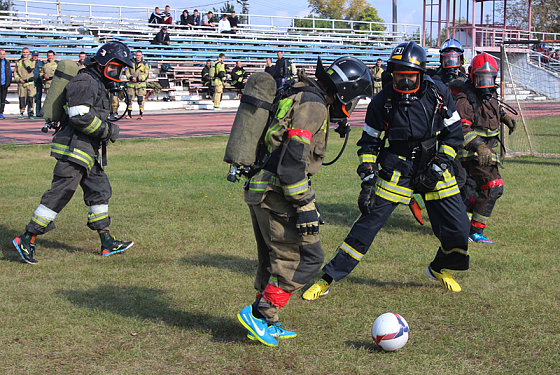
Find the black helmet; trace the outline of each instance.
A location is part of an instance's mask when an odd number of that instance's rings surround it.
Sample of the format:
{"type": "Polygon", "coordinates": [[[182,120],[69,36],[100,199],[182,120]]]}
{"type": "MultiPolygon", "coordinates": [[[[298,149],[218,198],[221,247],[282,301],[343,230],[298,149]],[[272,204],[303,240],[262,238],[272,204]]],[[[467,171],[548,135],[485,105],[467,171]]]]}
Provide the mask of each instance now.
{"type": "Polygon", "coordinates": [[[388,71],[393,74],[393,88],[398,92],[405,94],[410,94],[418,91],[421,84],[426,67],[427,56],[425,50],[412,41],[399,44],[392,52],[388,61],[388,71]]]}
{"type": "Polygon", "coordinates": [[[400,65],[420,70],[422,73],[426,71],[427,56],[425,50],[413,41],[399,44],[392,52],[388,61],[388,69],[391,73],[394,69],[394,64],[400,65]]]}
{"type": "Polygon", "coordinates": [[[440,50],[440,60],[442,68],[446,69],[455,68],[459,67],[464,64],[464,55],[463,57],[464,50],[460,42],[453,38],[449,38],[442,43],[440,50]]]}
{"type": "Polygon", "coordinates": [[[373,96],[373,87],[371,74],[367,66],[361,61],[354,57],[347,56],[336,59],[325,72],[320,56],[317,63],[315,75],[319,81],[326,85],[328,93],[336,94],[337,99],[345,105],[350,103],[360,98],[373,96]]]}
{"type": "Polygon", "coordinates": [[[112,41],[102,45],[92,59],[100,65],[104,66],[113,61],[119,62],[125,66],[132,67],[131,53],[128,47],[124,43],[116,41],[112,41]]]}

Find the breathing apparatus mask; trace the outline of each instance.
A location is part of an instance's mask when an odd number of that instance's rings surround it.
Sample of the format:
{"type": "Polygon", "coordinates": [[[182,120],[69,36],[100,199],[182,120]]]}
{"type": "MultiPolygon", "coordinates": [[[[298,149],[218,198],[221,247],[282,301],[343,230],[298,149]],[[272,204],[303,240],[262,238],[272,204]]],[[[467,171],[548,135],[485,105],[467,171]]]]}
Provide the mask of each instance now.
{"type": "Polygon", "coordinates": [[[491,98],[493,93],[495,90],[495,76],[491,73],[479,73],[474,75],[474,85],[477,90],[480,94],[483,102],[487,102],[491,98]]]}
{"type": "Polygon", "coordinates": [[[393,87],[395,91],[401,93],[401,99],[399,102],[399,106],[404,107],[410,107],[413,101],[417,98],[415,94],[419,89],[422,75],[419,70],[404,66],[396,65],[393,71],[393,87]]]}
{"type": "Polygon", "coordinates": [[[124,70],[125,66],[118,62],[111,61],[104,66],[101,66],[102,70],[102,80],[106,88],[112,93],[118,93],[121,89],[121,82],[120,78],[124,70]]]}
{"type": "Polygon", "coordinates": [[[335,123],[339,123],[348,119],[358,103],[359,99],[356,99],[346,104],[342,103],[336,96],[334,103],[330,105],[329,118],[330,122],[335,123]]]}

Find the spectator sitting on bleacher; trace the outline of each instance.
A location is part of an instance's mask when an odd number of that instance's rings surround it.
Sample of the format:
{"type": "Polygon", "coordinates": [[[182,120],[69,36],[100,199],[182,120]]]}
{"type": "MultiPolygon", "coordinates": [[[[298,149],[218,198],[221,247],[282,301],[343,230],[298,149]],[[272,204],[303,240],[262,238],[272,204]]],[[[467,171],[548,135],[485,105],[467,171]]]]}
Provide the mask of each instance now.
{"type": "Polygon", "coordinates": [[[155,27],[155,25],[162,24],[164,23],[163,15],[160,13],[160,9],[159,7],[155,7],[155,9],[153,13],[151,15],[149,19],[149,25],[155,27]]]}
{"type": "Polygon", "coordinates": [[[237,88],[238,94],[236,99],[240,99],[243,92],[244,87],[249,75],[245,70],[242,65],[242,61],[237,61],[236,66],[232,69],[231,74],[231,85],[237,88]]]}
{"type": "Polygon", "coordinates": [[[239,22],[235,11],[232,11],[231,15],[228,19],[233,32],[234,33],[236,33],[238,26],[238,22],[239,22]]]}
{"type": "Polygon", "coordinates": [[[226,14],[223,14],[221,19],[218,24],[218,33],[222,33],[229,34],[235,33],[236,32],[231,30],[231,26],[226,14]]]}
{"type": "Polygon", "coordinates": [[[170,40],[169,35],[167,31],[167,26],[163,26],[159,32],[156,35],[152,41],[151,44],[158,45],[170,45],[170,40]]]}
{"type": "Polygon", "coordinates": [[[198,13],[198,11],[196,8],[193,12],[193,14],[188,22],[190,24],[194,27],[198,27],[201,26],[201,17],[198,13]]]}
{"type": "Polygon", "coordinates": [[[6,102],[6,98],[8,89],[11,83],[12,73],[11,69],[10,62],[5,59],[6,54],[4,49],[0,49],[0,119],[5,119],[3,114],[6,102]]]}
{"type": "Polygon", "coordinates": [[[212,21],[213,13],[212,11],[209,11],[207,14],[202,17],[202,26],[208,27],[215,28],[215,23],[212,21]]]}
{"type": "Polygon", "coordinates": [[[267,57],[266,62],[265,72],[270,74],[273,78],[275,75],[276,68],[274,64],[273,66],[272,59],[267,57]]]}
{"type": "Polygon", "coordinates": [[[185,9],[180,17],[179,25],[183,26],[187,26],[187,28],[192,29],[192,27],[193,25],[189,23],[191,17],[189,14],[188,10],[185,9]]]}
{"type": "Polygon", "coordinates": [[[172,25],[172,17],[170,11],[170,6],[168,5],[165,6],[165,11],[163,12],[163,16],[164,24],[172,25]]]}
{"type": "Polygon", "coordinates": [[[211,60],[207,60],[205,65],[201,71],[202,83],[204,87],[207,87],[208,91],[208,95],[211,99],[212,98],[214,94],[214,89],[212,84],[212,80],[210,76],[211,60]]]}
{"type": "Polygon", "coordinates": [[[560,58],[560,54],[559,49],[556,49],[551,55],[550,57],[556,61],[552,61],[556,63],[557,63],[560,58]]]}

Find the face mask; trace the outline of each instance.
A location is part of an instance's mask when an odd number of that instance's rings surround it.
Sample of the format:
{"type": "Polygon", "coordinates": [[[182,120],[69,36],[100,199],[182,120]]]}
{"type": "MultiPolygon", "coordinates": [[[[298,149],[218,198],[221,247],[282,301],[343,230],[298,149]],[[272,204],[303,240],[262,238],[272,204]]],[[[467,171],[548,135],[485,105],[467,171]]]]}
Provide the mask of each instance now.
{"type": "Polygon", "coordinates": [[[359,100],[357,99],[347,104],[344,104],[337,99],[336,99],[334,103],[330,107],[329,115],[330,122],[334,123],[347,120],[350,116],[356,106],[359,100]]]}
{"type": "Polygon", "coordinates": [[[474,75],[474,84],[477,89],[490,88],[494,88],[494,76],[490,73],[479,73],[474,75]]]}
{"type": "Polygon", "coordinates": [[[104,68],[103,74],[105,78],[111,81],[117,82],[120,83],[120,77],[123,70],[124,66],[118,63],[114,62],[109,62],[104,68]]]}
{"type": "Polygon", "coordinates": [[[441,56],[442,68],[445,69],[453,68],[457,68],[461,66],[461,57],[459,53],[455,52],[446,52],[448,53],[443,53],[441,56]]]}
{"type": "Polygon", "coordinates": [[[407,94],[413,93],[419,90],[420,82],[420,72],[416,71],[393,71],[393,86],[395,90],[400,93],[407,94]],[[397,77],[400,80],[396,81],[397,77]]]}
{"type": "Polygon", "coordinates": [[[401,99],[399,102],[399,106],[405,108],[405,109],[411,107],[412,105],[412,101],[416,100],[418,98],[415,98],[417,97],[407,93],[405,94],[401,94],[401,99]]]}

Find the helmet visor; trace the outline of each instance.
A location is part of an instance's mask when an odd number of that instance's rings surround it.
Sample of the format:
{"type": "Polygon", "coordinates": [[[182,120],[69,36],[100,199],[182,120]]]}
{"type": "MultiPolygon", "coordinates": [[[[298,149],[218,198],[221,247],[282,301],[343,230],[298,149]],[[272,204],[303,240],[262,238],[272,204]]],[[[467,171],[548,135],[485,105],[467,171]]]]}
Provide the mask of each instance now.
{"type": "Polygon", "coordinates": [[[404,71],[400,70],[393,72],[393,87],[397,92],[406,94],[411,93],[418,91],[420,84],[420,72],[416,70],[417,71],[404,71]]]}
{"type": "Polygon", "coordinates": [[[492,88],[495,86],[494,83],[494,75],[491,73],[479,73],[474,75],[475,81],[474,83],[476,88],[482,89],[483,88],[492,88]]]}
{"type": "Polygon", "coordinates": [[[110,62],[105,65],[104,70],[104,76],[111,81],[120,82],[120,78],[125,65],[115,62],[110,62]]]}
{"type": "Polygon", "coordinates": [[[461,65],[461,55],[457,52],[449,52],[441,54],[441,58],[442,68],[446,69],[449,68],[453,68],[460,67],[461,65]]]}

